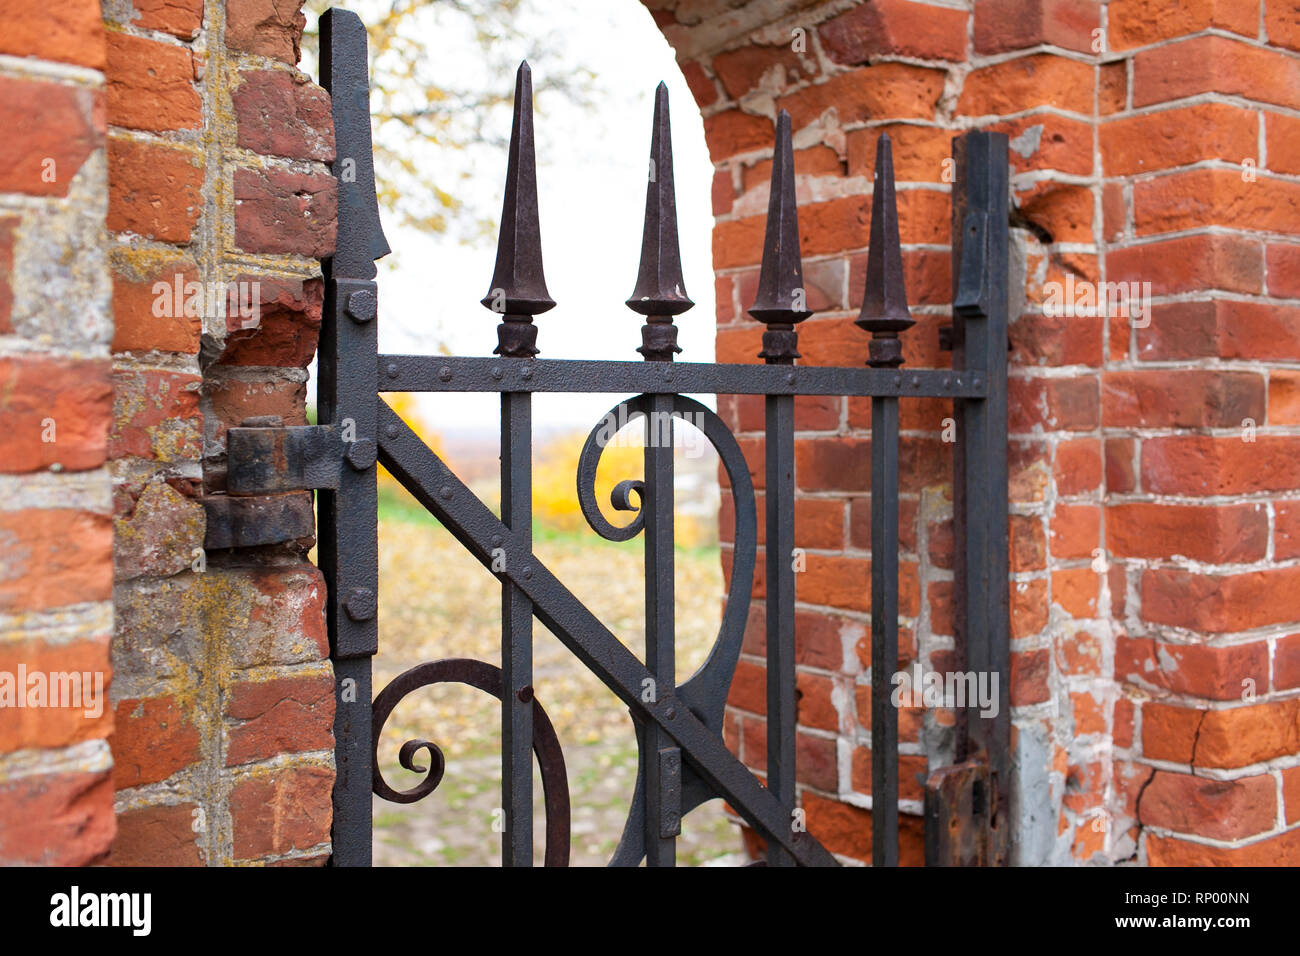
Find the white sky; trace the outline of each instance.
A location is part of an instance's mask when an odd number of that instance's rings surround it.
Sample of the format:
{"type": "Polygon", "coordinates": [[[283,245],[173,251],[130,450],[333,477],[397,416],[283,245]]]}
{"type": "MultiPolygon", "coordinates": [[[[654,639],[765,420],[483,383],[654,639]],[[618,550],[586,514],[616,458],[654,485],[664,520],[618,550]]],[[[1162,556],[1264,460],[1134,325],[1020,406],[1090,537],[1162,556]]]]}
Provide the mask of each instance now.
{"type": "MultiPolygon", "coordinates": [[[[596,358],[637,361],[642,319],[623,304],[633,289],[639,260],[654,90],[661,79],[669,88],[680,239],[686,289],[697,306],[677,319],[682,361],[709,362],[714,358],[714,293],[711,254],[711,165],[706,148],[701,117],[669,47],[639,0],[545,0],[546,25],[567,65],[594,73],[592,111],[571,105],[554,94],[539,98],[536,123],[540,219],[546,279],[556,308],[536,318],[541,358],[596,358]]],[[[380,263],[380,349],[387,352],[436,353],[441,345],[457,355],[489,356],[496,343],[496,316],[478,303],[488,290],[495,259],[495,235],[475,246],[393,225],[393,216],[384,214],[385,231],[394,253],[380,263]]],[[[422,398],[421,409],[428,423],[443,431],[496,430],[500,400],[487,394],[422,398]]],[[[619,396],[537,395],[534,408],[535,427],[591,428],[619,396]]],[[[475,177],[455,191],[499,217],[507,157],[503,149],[476,161],[475,177]]],[[[476,55],[472,43],[452,46],[431,71],[445,69],[464,82],[465,71],[457,72],[456,57],[476,55]]],[[[494,78],[504,92],[513,90],[514,75],[510,73],[494,78]]],[[[535,86],[542,82],[538,63],[533,63],[535,86]]],[[[365,17],[364,2],[353,6],[365,17]]]]}

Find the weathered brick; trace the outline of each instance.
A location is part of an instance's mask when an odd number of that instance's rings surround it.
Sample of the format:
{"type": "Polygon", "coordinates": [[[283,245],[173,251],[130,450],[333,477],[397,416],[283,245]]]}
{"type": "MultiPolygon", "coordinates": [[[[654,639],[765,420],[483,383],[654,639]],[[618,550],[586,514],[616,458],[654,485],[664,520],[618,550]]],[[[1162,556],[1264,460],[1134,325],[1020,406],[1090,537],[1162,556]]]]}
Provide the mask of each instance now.
{"type": "Polygon", "coordinates": [[[1230,104],[1204,103],[1111,120],[1101,125],[1099,136],[1104,171],[1107,176],[1129,175],[1220,159],[1237,162],[1244,158],[1255,157],[1258,152],[1258,119],[1255,113],[1230,104]],[[1198,136],[1187,136],[1188,129],[1198,129],[1198,136]]]}
{"type": "Polygon", "coordinates": [[[337,184],[333,177],[326,174],[302,173],[270,167],[259,170],[243,168],[234,171],[235,227],[235,244],[245,252],[285,253],[324,258],[334,253],[337,225],[337,184]]]}
{"type": "Polygon", "coordinates": [[[19,357],[0,359],[0,414],[6,426],[0,430],[0,472],[29,472],[57,465],[68,472],[97,468],[105,461],[113,395],[109,379],[109,362],[101,359],[79,359],[26,355],[19,357]]]}
{"type": "Polygon", "coordinates": [[[7,866],[81,866],[102,861],[114,840],[113,786],[108,771],[98,772],[74,772],[25,776],[0,783],[0,862],[7,866]]]}
{"type": "Polygon", "coordinates": [[[229,335],[219,361],[221,365],[288,367],[306,368],[314,358],[319,336],[323,298],[322,281],[288,277],[243,275],[236,280],[256,289],[259,315],[256,325],[246,328],[237,316],[231,316],[228,321],[229,335]]]}
{"type": "Polygon", "coordinates": [[[804,72],[802,58],[787,44],[775,46],[750,45],[715,55],[711,62],[711,67],[731,99],[738,100],[759,86],[760,81],[771,73],[774,81],[773,86],[779,90],[803,78],[804,72]]]}
{"type": "Polygon", "coordinates": [[[202,27],[203,11],[203,0],[132,0],[134,15],[130,21],[131,25],[150,30],[157,30],[185,40],[194,38],[202,27]]]}
{"type": "Polygon", "coordinates": [[[1270,775],[1259,775],[1231,780],[1216,780],[1179,773],[1157,770],[1142,793],[1138,807],[1140,823],[1179,832],[1226,840],[1238,839],[1273,829],[1277,814],[1276,784],[1270,775]]]}
{"type": "Polygon", "coordinates": [[[1263,283],[1263,247],[1259,241],[1238,236],[1217,234],[1179,237],[1108,250],[1106,254],[1108,281],[1150,282],[1152,295],[1163,295],[1194,291],[1217,290],[1259,294],[1263,283]]]}
{"type": "Polygon", "coordinates": [[[798,130],[814,122],[829,110],[834,110],[840,124],[860,123],[872,119],[933,119],[945,82],[945,71],[892,62],[878,64],[866,70],[854,70],[779,98],[776,106],[790,111],[793,129],[798,130]]]}
{"type": "Polygon", "coordinates": [[[145,866],[197,866],[203,863],[198,842],[201,838],[196,829],[198,807],[192,803],[151,806],[125,811],[117,816],[117,837],[105,865],[130,867],[145,866]]]}
{"type": "Polygon", "coordinates": [[[1102,422],[1105,427],[1238,427],[1247,417],[1259,423],[1264,418],[1265,400],[1265,379],[1257,373],[1179,368],[1128,372],[1107,372],[1102,375],[1102,422]]]}
{"type": "Polygon", "coordinates": [[[0,192],[12,192],[38,196],[67,196],[70,185],[90,154],[103,146],[105,125],[103,95],[90,89],[57,82],[0,77],[0,127],[6,134],[0,141],[0,192]]]}
{"type": "Polygon", "coordinates": [[[107,35],[107,105],[109,122],[116,126],[151,131],[197,129],[202,126],[202,105],[194,84],[196,66],[189,48],[109,31],[107,35]]]}
{"type": "Polygon", "coordinates": [[[1236,226],[1241,223],[1250,223],[1253,229],[1289,234],[1300,234],[1300,185],[1264,176],[1254,182],[1246,182],[1238,171],[1217,169],[1193,169],[1136,183],[1133,188],[1134,225],[1138,235],[1148,235],[1218,225],[1236,226]]]}
{"type": "Polygon", "coordinates": [[[1233,847],[1225,847],[1198,842],[1193,842],[1152,834],[1147,838],[1146,846],[1148,866],[1194,867],[1215,866],[1291,867],[1300,866],[1300,829],[1292,829],[1276,836],[1233,847]]]}
{"type": "Polygon", "coordinates": [[[105,62],[105,41],[101,9],[98,0],[68,0],[55,4],[32,3],[28,0],[0,0],[0,21],[6,25],[0,36],[0,53],[73,64],[94,69],[103,69],[105,62]]]}
{"type": "Polygon", "coordinates": [[[33,640],[0,643],[0,730],[0,754],[25,749],[49,749],[106,737],[112,728],[113,717],[108,697],[110,679],[109,642],[106,636],[57,645],[33,640]],[[25,679],[20,681],[20,666],[25,679]]]}
{"type": "Polygon", "coordinates": [[[966,77],[957,107],[958,114],[970,116],[1000,115],[1021,112],[1035,107],[1046,106],[1083,114],[1091,114],[1095,87],[1093,67],[1089,64],[1047,53],[1026,56],[975,69],[966,77]]]}
{"type": "Polygon", "coordinates": [[[1232,632],[1300,620],[1300,567],[1282,567],[1258,571],[1216,576],[1195,573],[1178,569],[1151,569],[1144,572],[1141,579],[1142,615],[1145,620],[1217,633],[1232,632]]]}
{"type": "Polygon", "coordinates": [[[1268,520],[1264,510],[1260,505],[1214,506],[1135,502],[1108,506],[1106,510],[1106,544],[1108,552],[1121,557],[1168,559],[1177,555],[1209,563],[1251,563],[1263,559],[1268,541],[1268,520]]]}
{"type": "Polygon", "coordinates": [[[1294,462],[1300,451],[1300,440],[1292,436],[1257,435],[1252,443],[1242,441],[1249,435],[1243,432],[1241,437],[1215,437],[1186,434],[1147,438],[1143,441],[1141,460],[1141,482],[1144,490],[1154,494],[1228,495],[1270,491],[1290,491],[1296,487],[1294,462]]]}
{"type": "Polygon", "coordinates": [[[237,138],[238,145],[258,153],[299,159],[332,162],[335,154],[334,134],[329,94],[308,80],[305,74],[285,72],[279,69],[241,72],[241,83],[230,93],[238,127],[237,138]]]}
{"type": "Polygon", "coordinates": [[[1214,28],[1235,32],[1254,38],[1258,29],[1260,0],[1185,0],[1172,7],[1160,0],[1112,0],[1108,8],[1109,44],[1113,50],[1123,50],[1214,28]]]}
{"type": "Polygon", "coordinates": [[[1225,37],[1212,35],[1186,39],[1140,52],[1133,59],[1133,104],[1135,108],[1205,93],[1240,96],[1253,100],[1295,109],[1300,103],[1300,62],[1283,53],[1225,37]]]}
{"type": "Polygon", "coordinates": [[[1093,34],[1099,23],[1099,6],[1092,0],[976,0],[974,7],[974,49],[981,54],[1001,53],[1047,44],[1086,53],[1092,52],[1093,34]]]}
{"type": "Polygon", "coordinates": [[[1214,700],[1241,700],[1250,680],[1259,691],[1268,683],[1268,648],[1262,641],[1242,645],[1212,646],[1200,644],[1173,644],[1148,638],[1134,638],[1122,635],[1117,640],[1115,659],[1116,679],[1134,681],[1182,694],[1214,700]]]}
{"type": "Polygon", "coordinates": [[[334,681],[329,674],[297,677],[284,677],[265,681],[237,680],[232,686],[226,714],[235,722],[228,730],[227,765],[232,766],[275,757],[281,754],[333,749],[334,681]]]}
{"type": "Polygon", "coordinates": [[[967,15],[965,11],[902,0],[869,0],[819,25],[818,31],[823,49],[833,61],[847,65],[862,65],[879,56],[888,55],[955,61],[965,59],[967,15]]]}
{"type": "Polygon", "coordinates": [[[203,506],[197,501],[181,494],[166,481],[152,481],[134,495],[121,484],[115,490],[114,563],[117,581],[123,581],[143,575],[167,576],[189,569],[203,546],[206,521],[203,506]]]}
{"type": "Polygon", "coordinates": [[[53,608],[109,599],[112,587],[112,529],[110,516],[68,508],[31,508],[17,511],[0,511],[0,610],[8,613],[53,608]]]}
{"type": "Polygon", "coordinates": [[[113,778],[116,789],[124,789],[162,781],[200,760],[200,736],[194,721],[199,715],[184,701],[173,696],[120,700],[116,706],[114,731],[109,741],[113,754],[114,767],[113,778]]]}
{"type": "Polygon", "coordinates": [[[290,64],[296,64],[299,58],[301,38],[306,22],[305,15],[301,12],[302,0],[227,0],[225,42],[230,49],[266,56],[290,64]]]}
{"type": "MultiPolygon", "coordinates": [[[[809,831],[832,852],[863,861],[870,861],[872,857],[872,838],[871,815],[868,811],[805,791],[801,797],[809,831]]],[[[903,814],[899,818],[899,863],[906,866],[921,866],[925,862],[922,818],[903,814]]]]}
{"type": "Polygon", "coordinates": [[[322,767],[302,767],[276,771],[251,777],[236,784],[228,797],[233,829],[233,849],[236,859],[250,859],[308,849],[329,841],[332,816],[332,792],[334,772],[322,767]]]}
{"type": "Polygon", "coordinates": [[[136,233],[145,237],[179,243],[188,243],[201,211],[200,189],[203,179],[199,158],[190,152],[138,141],[113,138],[108,143],[109,177],[109,203],[107,226],[112,231],[136,233]]]}
{"type": "Polygon", "coordinates": [[[117,459],[130,456],[161,461],[198,460],[202,454],[202,416],[199,409],[200,376],[160,369],[124,370],[115,371],[114,426],[109,445],[110,458],[117,459]]]}

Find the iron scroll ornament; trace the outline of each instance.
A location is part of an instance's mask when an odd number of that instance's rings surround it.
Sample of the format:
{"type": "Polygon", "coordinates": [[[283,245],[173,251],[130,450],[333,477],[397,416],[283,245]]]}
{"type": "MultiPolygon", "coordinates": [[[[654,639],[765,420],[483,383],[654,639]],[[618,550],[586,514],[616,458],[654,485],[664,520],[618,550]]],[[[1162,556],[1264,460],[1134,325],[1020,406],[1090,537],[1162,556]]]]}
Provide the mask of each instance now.
{"type": "MultiPolygon", "coordinates": [[[[721,419],[703,404],[681,395],[673,395],[673,417],[689,415],[717,451],[727,473],[732,490],[735,519],[733,561],[726,602],[718,635],[704,664],[687,681],[676,688],[675,697],[710,730],[721,736],[726,700],[742,647],[756,560],[757,534],[754,486],[748,465],[737,441],[721,419]]],[[[631,505],[630,491],[641,491],[639,481],[625,480],[615,486],[610,501],[617,510],[638,512],[632,522],[621,527],[610,524],[599,511],[594,489],[596,471],[608,438],[610,422],[629,422],[639,416],[647,420],[650,435],[663,435],[668,429],[657,430],[651,415],[652,396],[644,394],[614,406],[590,434],[578,459],[577,494],[584,515],[595,532],[612,541],[629,540],[644,528],[644,511],[631,505]]],[[[610,866],[636,866],[645,855],[646,757],[645,722],[631,710],[638,743],[638,776],[623,834],[610,866]]],[[[682,767],[680,816],[720,795],[685,761],[682,767]]]]}
{"type": "MultiPolygon", "coordinates": [[[[497,666],[473,659],[450,658],[420,664],[395,677],[375,699],[372,705],[373,746],[372,753],[373,793],[391,802],[407,804],[416,802],[434,791],[440,784],[445,771],[445,757],[434,742],[418,739],[406,741],[399,750],[399,764],[405,769],[426,775],[418,785],[406,791],[396,791],[384,780],[378,758],[379,739],[386,721],[400,701],[415,690],[441,683],[462,683],[490,694],[500,700],[502,696],[502,670],[497,666]],[[429,768],[415,766],[415,758],[420,750],[426,750],[431,760],[429,768]]],[[[535,732],[532,749],[537,758],[542,782],[546,817],[545,866],[568,867],[570,852],[570,802],[564,758],[554,727],[540,702],[531,695],[535,732]]]]}

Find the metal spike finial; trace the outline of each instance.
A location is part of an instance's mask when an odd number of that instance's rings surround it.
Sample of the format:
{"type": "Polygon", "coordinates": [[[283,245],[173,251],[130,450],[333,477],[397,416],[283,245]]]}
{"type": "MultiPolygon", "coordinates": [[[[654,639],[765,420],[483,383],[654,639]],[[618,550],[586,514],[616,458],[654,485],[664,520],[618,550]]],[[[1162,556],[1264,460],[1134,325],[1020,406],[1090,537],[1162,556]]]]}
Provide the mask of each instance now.
{"type": "Polygon", "coordinates": [[[338,228],[336,250],[327,267],[330,278],[370,280],[376,276],[375,261],[391,252],[381,225],[375,186],[369,102],[369,84],[366,29],[356,13],[332,7],[321,15],[319,48],[322,83],[330,93],[336,144],[336,159],[330,168],[338,180],[338,228]]]}
{"type": "Polygon", "coordinates": [[[915,324],[908,307],[902,263],[891,142],[889,135],[883,132],[877,141],[877,147],[866,279],[863,304],[856,324],[873,335],[867,364],[876,367],[897,367],[903,363],[899,334],[915,324]]]}
{"type": "Polygon", "coordinates": [[[783,109],[777,119],[770,192],[763,254],[756,299],[749,311],[749,315],[768,326],[763,336],[763,350],[758,354],[769,364],[791,364],[798,357],[796,324],[813,314],[806,307],[806,293],[803,285],[794,176],[790,115],[783,109]]]}
{"type": "Polygon", "coordinates": [[[678,237],[667,86],[661,82],[656,90],[641,257],[635,289],[626,303],[629,308],[648,319],[642,330],[642,344],[637,350],[649,361],[672,361],[673,354],[682,351],[677,345],[677,327],[672,324],[673,317],[695,306],[685,292],[678,237]]]}
{"type": "Polygon", "coordinates": [[[532,325],[532,317],[553,308],[555,303],[549,296],[544,277],[540,239],[533,123],[531,70],[526,60],[518,67],[506,186],[492,287],[481,301],[484,306],[501,315],[503,321],[498,327],[498,345],[494,352],[508,357],[530,357],[536,354],[536,327],[532,325]]]}

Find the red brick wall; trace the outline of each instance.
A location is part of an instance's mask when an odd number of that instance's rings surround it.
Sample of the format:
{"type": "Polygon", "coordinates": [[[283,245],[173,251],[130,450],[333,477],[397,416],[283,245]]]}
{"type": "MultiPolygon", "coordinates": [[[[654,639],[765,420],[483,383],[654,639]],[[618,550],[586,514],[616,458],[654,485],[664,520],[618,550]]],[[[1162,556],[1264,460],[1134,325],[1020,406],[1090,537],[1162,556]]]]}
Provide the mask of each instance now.
{"type": "Polygon", "coordinates": [[[306,367],[315,349],[322,295],[318,258],[332,250],[335,224],[334,181],[323,164],[334,157],[328,96],[295,68],[304,21],[297,0],[187,0],[127,6],[129,21],[106,20],[109,142],[109,248],[113,271],[115,415],[111,439],[115,525],[116,604],[113,756],[119,831],[110,863],[225,864],[244,861],[322,861],[329,850],[333,684],[324,629],[322,577],[304,556],[310,540],[252,548],[203,550],[208,529],[203,499],[223,493],[225,428],[253,415],[280,415],[287,424],[305,424],[306,367]],[[232,283],[243,283],[244,304],[258,303],[256,321],[236,309],[159,309],[155,282],[173,286],[179,277],[213,301],[232,283]]]}
{"type": "MultiPolygon", "coordinates": [[[[1010,379],[1014,837],[1018,862],[1295,863],[1300,853],[1300,604],[1294,597],[1300,554],[1298,416],[1300,200],[1296,163],[1300,6],[1295,0],[1110,0],[878,0],[812,3],[646,0],[696,93],[713,161],[719,361],[756,362],[761,327],[744,315],[756,287],[775,110],[793,115],[805,275],[813,317],[800,328],[805,363],[865,362],[867,337],[851,324],[862,296],[874,143],[882,129],[893,137],[904,259],[916,327],[903,336],[908,366],[946,366],[936,329],[950,318],[949,189],[944,162],[955,130],[1001,129],[1011,136],[1014,210],[1010,379]],[[1043,307],[1052,286],[1066,280],[1151,282],[1153,315],[1055,316],[1043,307]]],[[[807,550],[807,571],[796,576],[800,794],[810,829],[846,859],[870,859],[868,402],[808,399],[796,406],[796,545],[807,550]]],[[[903,657],[942,671],[952,643],[951,449],[940,440],[946,403],[903,403],[901,604],[903,657]]],[[[756,602],[726,721],[730,746],[760,770],[764,759],[763,606],[756,602]]],[[[920,775],[947,759],[952,716],[942,711],[901,715],[903,808],[919,810],[920,775]]],[[[761,484],[762,411],[757,401],[723,401],[761,484]]],[[[919,819],[903,823],[903,861],[920,860],[919,819]]]]}
{"type": "Polygon", "coordinates": [[[280,545],[204,550],[209,531],[204,501],[224,491],[224,429],[250,415],[278,414],[291,424],[304,422],[306,367],[314,351],[322,296],[319,262],[334,242],[333,139],[327,95],[295,69],[304,21],[297,0],[199,0],[102,6],[94,0],[45,5],[6,1],[0,4],[0,124],[7,131],[0,149],[0,416],[0,670],[96,672],[112,684],[97,719],[70,708],[0,709],[0,863],[100,861],[134,863],[320,862],[328,852],[332,778],[332,679],[324,626],[322,577],[305,558],[310,536],[280,545]],[[246,313],[210,306],[231,282],[244,282],[246,313]],[[159,294],[181,283],[180,298],[159,294]]]}
{"type": "MultiPolygon", "coordinates": [[[[0,255],[0,676],[15,683],[20,675],[85,674],[107,694],[112,616],[112,538],[110,477],[106,466],[112,403],[108,346],[111,330],[107,257],[98,244],[105,218],[105,48],[97,0],[71,0],[57,5],[0,0],[0,255]]],[[[105,739],[113,727],[108,700],[72,699],[67,707],[15,706],[45,703],[22,682],[8,699],[0,688],[0,863],[79,864],[103,858],[114,835],[111,759],[105,739]]]]}

